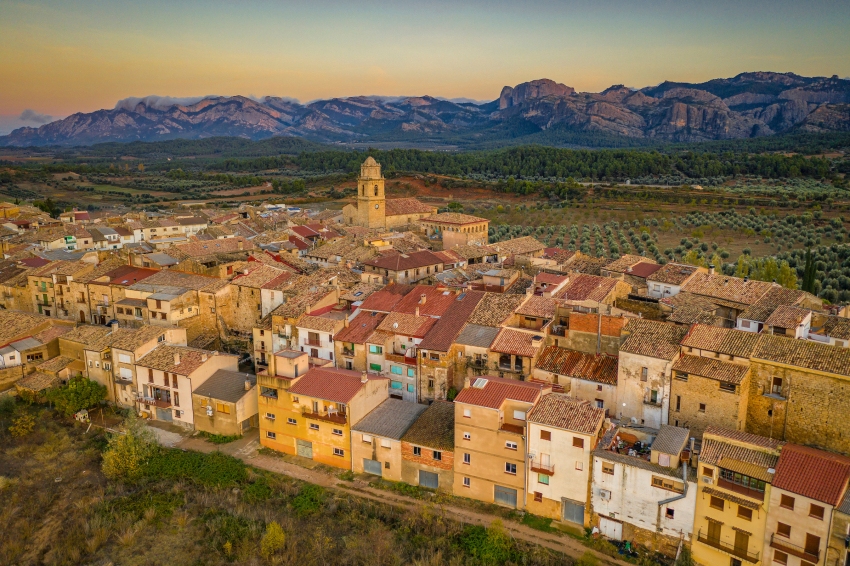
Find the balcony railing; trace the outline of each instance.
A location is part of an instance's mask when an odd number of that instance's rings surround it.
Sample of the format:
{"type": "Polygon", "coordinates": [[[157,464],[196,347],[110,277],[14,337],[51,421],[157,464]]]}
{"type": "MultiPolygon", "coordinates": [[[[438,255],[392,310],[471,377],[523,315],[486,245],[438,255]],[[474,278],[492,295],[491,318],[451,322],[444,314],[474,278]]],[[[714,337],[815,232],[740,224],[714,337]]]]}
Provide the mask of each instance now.
{"type": "Polygon", "coordinates": [[[770,546],[788,554],[790,554],[812,563],[818,563],[820,558],[820,549],[808,549],[791,543],[785,538],[774,533],[772,533],[770,541],[770,546]]]}
{"type": "Polygon", "coordinates": [[[662,399],[658,398],[654,400],[650,398],[645,398],[643,402],[646,406],[647,405],[658,407],[662,407],[662,399]]]}
{"type": "Polygon", "coordinates": [[[313,339],[305,338],[303,341],[304,345],[312,346],[317,347],[322,347],[323,345],[321,339],[313,339]]]}
{"type": "Polygon", "coordinates": [[[306,419],[319,420],[339,424],[346,424],[346,416],[345,412],[330,412],[318,413],[314,412],[310,409],[306,407],[302,409],[302,414],[306,419]]]}
{"type": "Polygon", "coordinates": [[[345,356],[349,356],[353,357],[355,354],[354,350],[353,349],[349,349],[343,348],[342,351],[342,355],[345,356]]]}
{"type": "Polygon", "coordinates": [[[136,399],[141,403],[147,405],[151,405],[155,406],[159,408],[169,408],[172,406],[172,402],[168,400],[141,396],[136,399]]]}
{"type": "Polygon", "coordinates": [[[524,367],[520,366],[512,366],[511,364],[507,364],[499,363],[497,368],[502,371],[515,372],[522,372],[524,367]]]}
{"type": "Polygon", "coordinates": [[[391,353],[386,353],[384,358],[388,361],[410,365],[416,365],[417,361],[415,357],[409,357],[405,354],[391,353]]]}
{"type": "Polygon", "coordinates": [[[508,423],[500,422],[499,430],[515,434],[523,435],[525,432],[525,426],[516,425],[508,423]]]}
{"type": "Polygon", "coordinates": [[[554,464],[550,463],[546,464],[536,459],[533,459],[530,466],[532,472],[544,474],[550,476],[554,474],[554,464]]]}
{"type": "Polygon", "coordinates": [[[705,544],[726,553],[753,563],[759,562],[759,552],[751,552],[744,548],[737,547],[733,544],[714,537],[710,537],[701,530],[698,533],[697,540],[701,543],[705,544]]]}
{"type": "Polygon", "coordinates": [[[722,478],[719,478],[717,483],[718,487],[761,501],[764,501],[764,492],[749,488],[729,481],[722,478]]]}

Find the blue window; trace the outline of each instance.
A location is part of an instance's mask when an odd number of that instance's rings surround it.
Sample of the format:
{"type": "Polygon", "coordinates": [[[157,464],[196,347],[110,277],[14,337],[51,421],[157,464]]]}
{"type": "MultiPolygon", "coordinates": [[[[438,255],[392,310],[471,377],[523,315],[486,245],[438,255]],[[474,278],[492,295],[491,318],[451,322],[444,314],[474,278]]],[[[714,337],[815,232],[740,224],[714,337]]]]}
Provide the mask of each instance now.
{"type": "Polygon", "coordinates": [[[407,376],[410,377],[415,377],[415,369],[413,368],[408,368],[407,371],[407,376]]]}
{"type": "Polygon", "coordinates": [[[394,389],[402,389],[403,385],[401,382],[397,381],[392,381],[391,384],[391,388],[394,389]]]}
{"type": "Polygon", "coordinates": [[[398,366],[394,366],[394,365],[390,367],[392,375],[393,374],[400,375],[402,375],[402,368],[398,366]]]}

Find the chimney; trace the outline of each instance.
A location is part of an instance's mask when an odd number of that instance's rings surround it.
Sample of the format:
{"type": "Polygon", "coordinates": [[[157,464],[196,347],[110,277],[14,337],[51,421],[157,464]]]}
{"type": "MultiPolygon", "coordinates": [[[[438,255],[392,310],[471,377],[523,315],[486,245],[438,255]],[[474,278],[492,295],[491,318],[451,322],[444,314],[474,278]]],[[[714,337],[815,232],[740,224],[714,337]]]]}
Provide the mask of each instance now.
{"type": "Polygon", "coordinates": [[[748,282],[749,279],[746,275],[743,279],[744,282],[748,282]]]}
{"type": "Polygon", "coordinates": [[[206,353],[202,353],[201,357],[201,361],[203,362],[207,361],[207,355],[206,353]]]}
{"type": "Polygon", "coordinates": [[[175,352],[174,355],[174,365],[179,365],[180,363],[180,356],[179,352],[175,352]]]}
{"type": "Polygon", "coordinates": [[[420,295],[420,299],[419,303],[420,305],[424,305],[426,302],[426,298],[428,297],[424,293],[420,295]]]}
{"type": "Polygon", "coordinates": [[[420,310],[418,305],[415,309],[415,316],[418,317],[420,316],[420,310]]]}
{"type": "Polygon", "coordinates": [[[361,383],[366,383],[368,380],[368,374],[365,370],[361,375],[361,383]]]}
{"type": "Polygon", "coordinates": [[[347,328],[349,327],[349,318],[346,316],[344,319],[344,327],[347,328]]]}
{"type": "Polygon", "coordinates": [[[244,390],[246,391],[250,391],[252,387],[252,383],[251,382],[247,377],[244,383],[244,390]]]}
{"type": "Polygon", "coordinates": [[[711,264],[707,267],[709,268],[708,272],[710,275],[714,275],[715,273],[715,265],[713,264],[711,264]]]}
{"type": "Polygon", "coordinates": [[[469,376],[465,376],[467,377],[464,377],[463,387],[465,388],[469,388],[470,386],[470,380],[469,376]]]}
{"type": "Polygon", "coordinates": [[[243,243],[241,239],[239,239],[238,242],[238,250],[241,251],[243,250],[243,243]]]}
{"type": "Polygon", "coordinates": [[[111,330],[113,332],[114,332],[118,329],[119,323],[116,321],[115,321],[110,324],[111,330]]]}

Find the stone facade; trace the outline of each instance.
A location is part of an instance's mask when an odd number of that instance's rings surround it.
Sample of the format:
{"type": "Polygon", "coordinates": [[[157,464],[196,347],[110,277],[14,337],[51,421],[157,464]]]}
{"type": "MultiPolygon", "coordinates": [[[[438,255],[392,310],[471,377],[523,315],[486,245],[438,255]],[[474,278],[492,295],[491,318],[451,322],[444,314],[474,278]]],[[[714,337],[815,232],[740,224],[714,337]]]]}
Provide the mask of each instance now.
{"type": "Polygon", "coordinates": [[[429,448],[422,448],[419,456],[414,454],[414,445],[408,442],[402,441],[401,451],[402,457],[402,472],[401,481],[413,485],[419,485],[419,470],[438,474],[438,489],[451,492],[454,480],[454,452],[448,451],[442,451],[440,460],[433,459],[433,450],[429,448]]]}
{"type": "Polygon", "coordinates": [[[668,421],[675,426],[689,428],[693,436],[700,437],[708,426],[716,426],[734,430],[745,430],[750,383],[747,376],[739,385],[727,385],[725,389],[719,381],[703,377],[690,373],[685,380],[675,375],[671,382],[670,410],[668,421]]]}

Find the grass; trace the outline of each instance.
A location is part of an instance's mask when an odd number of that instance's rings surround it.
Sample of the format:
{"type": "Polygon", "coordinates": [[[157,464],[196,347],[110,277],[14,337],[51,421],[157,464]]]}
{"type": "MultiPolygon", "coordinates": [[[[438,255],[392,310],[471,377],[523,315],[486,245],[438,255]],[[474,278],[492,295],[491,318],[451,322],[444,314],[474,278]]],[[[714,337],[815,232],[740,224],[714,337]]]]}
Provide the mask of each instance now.
{"type": "Polygon", "coordinates": [[[552,526],[553,519],[539,516],[530,513],[526,513],[522,518],[520,522],[522,524],[543,532],[552,533],[558,533],[562,531],[552,526]]]}
{"type": "Polygon", "coordinates": [[[242,435],[224,435],[211,433],[204,431],[200,431],[199,436],[203,437],[207,441],[213,444],[219,445],[233,442],[242,438],[242,435]]]}

